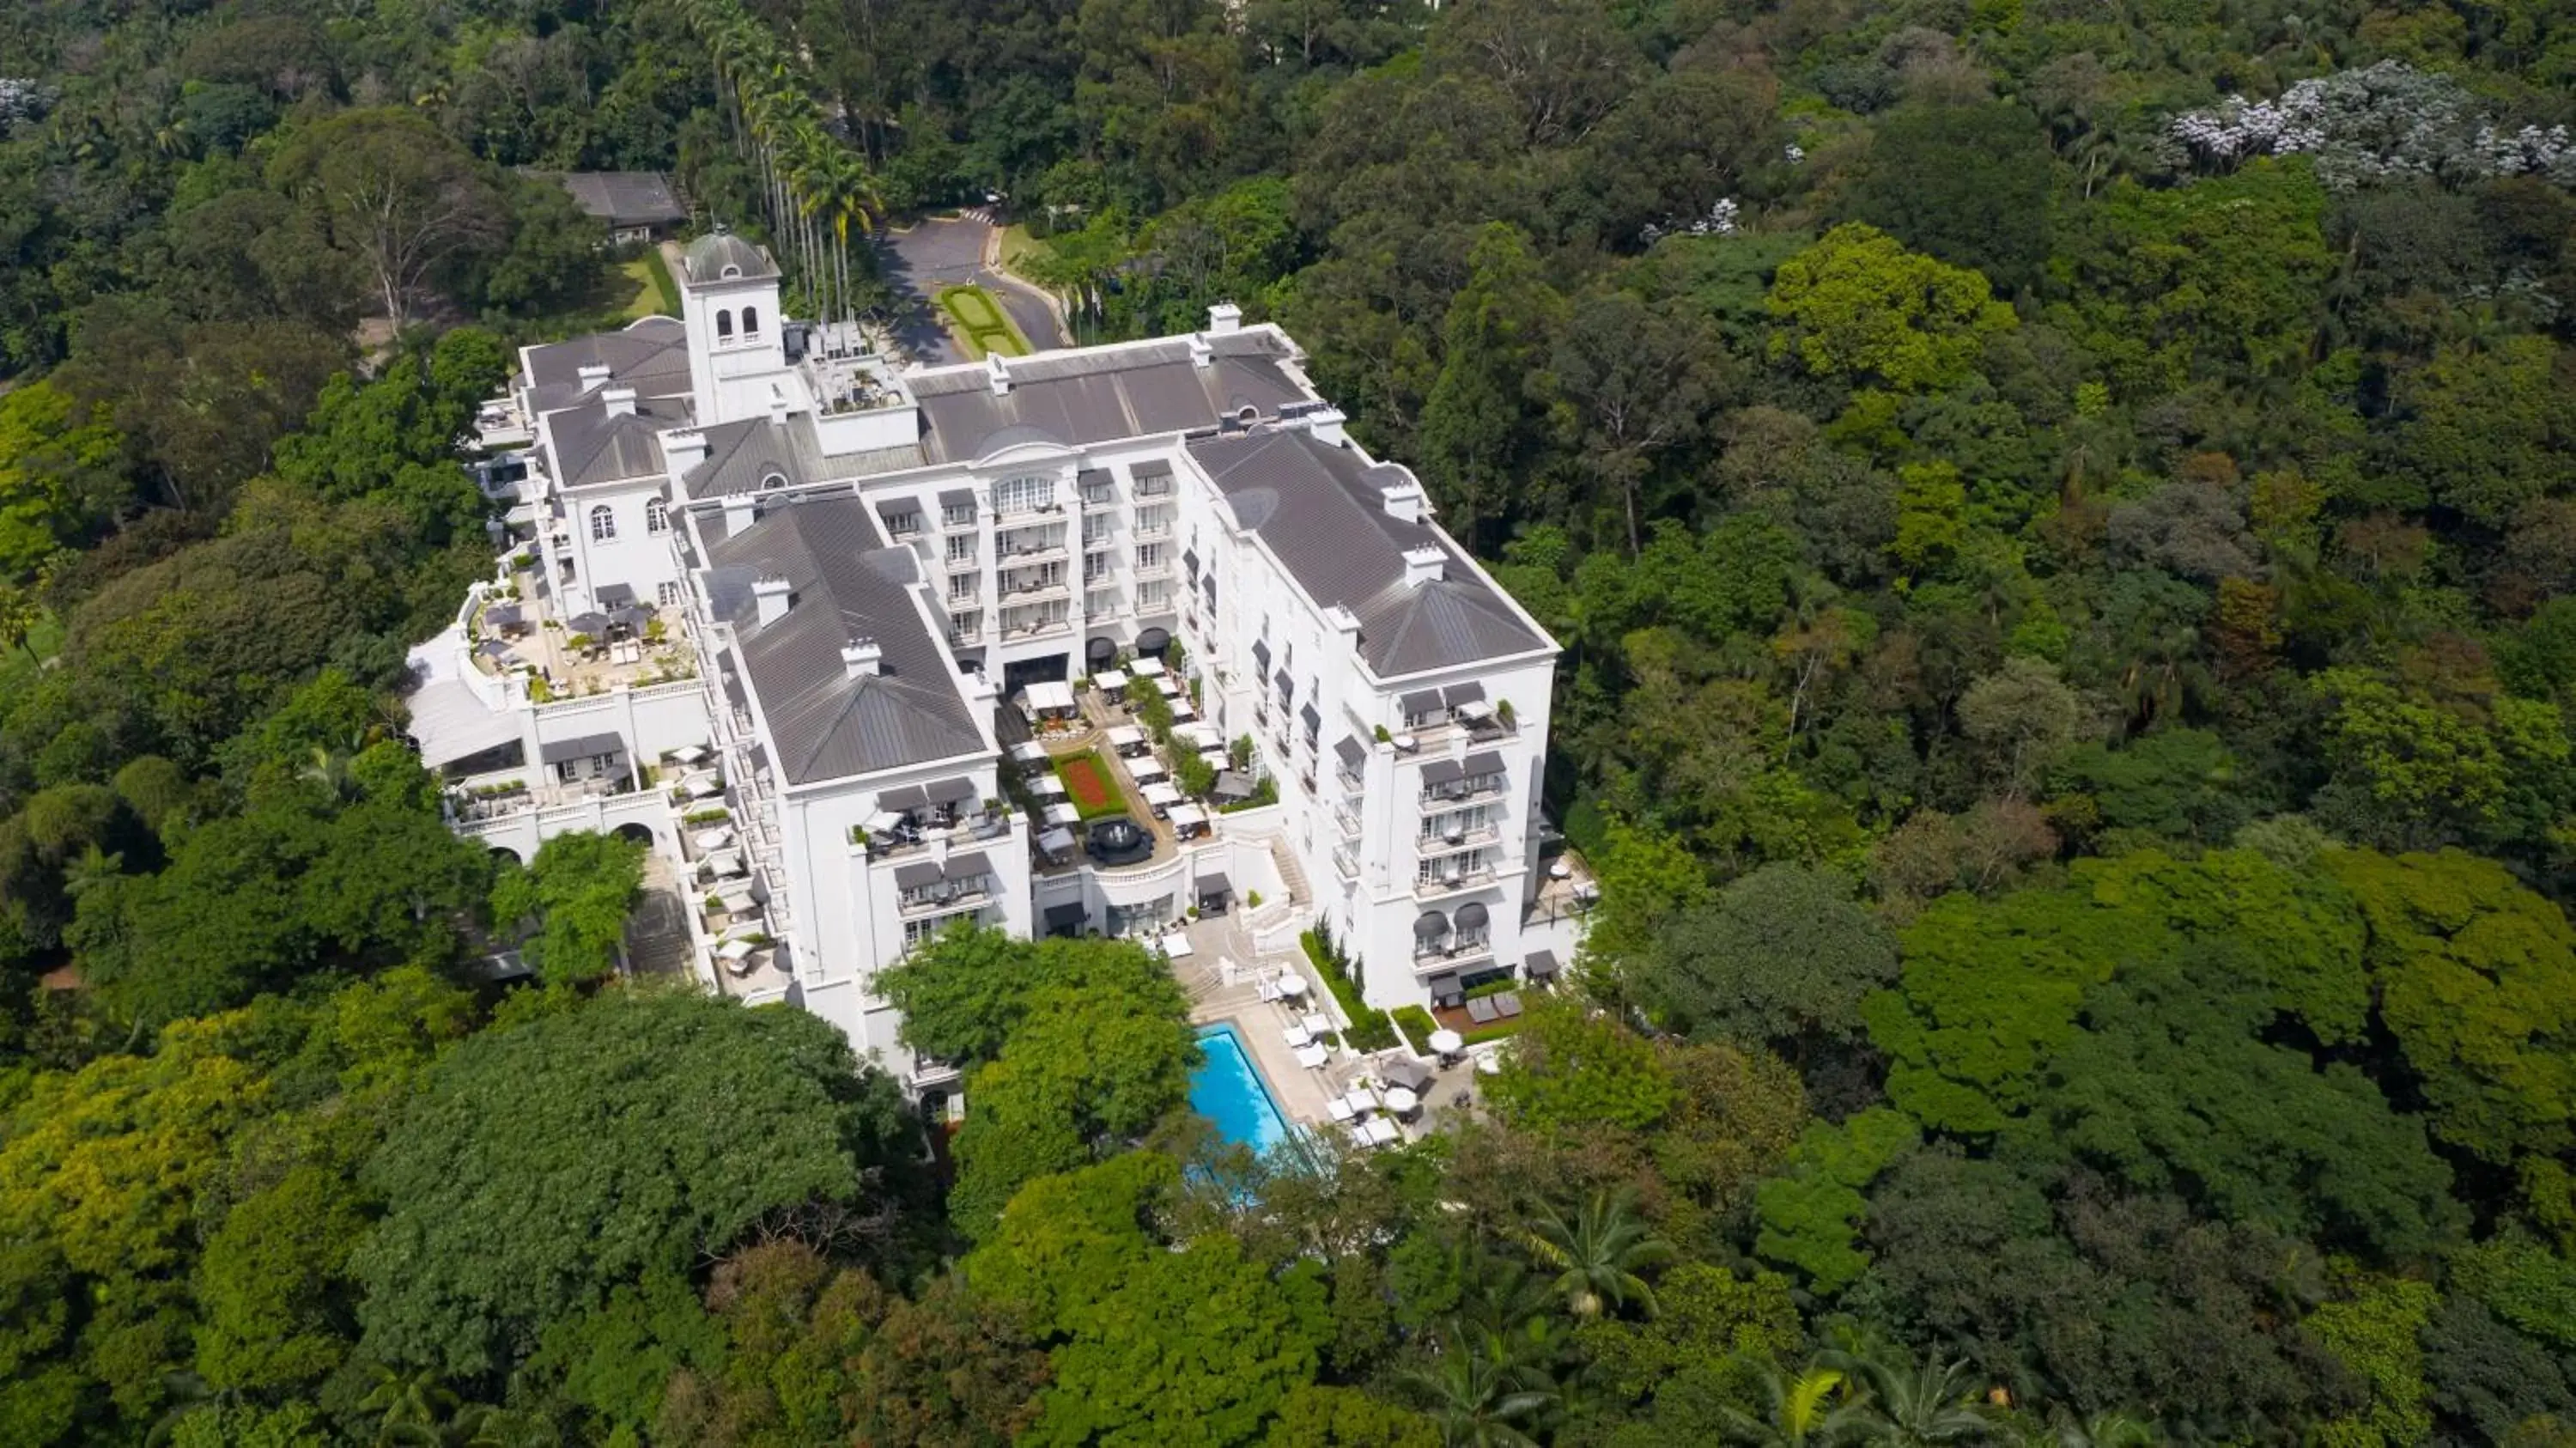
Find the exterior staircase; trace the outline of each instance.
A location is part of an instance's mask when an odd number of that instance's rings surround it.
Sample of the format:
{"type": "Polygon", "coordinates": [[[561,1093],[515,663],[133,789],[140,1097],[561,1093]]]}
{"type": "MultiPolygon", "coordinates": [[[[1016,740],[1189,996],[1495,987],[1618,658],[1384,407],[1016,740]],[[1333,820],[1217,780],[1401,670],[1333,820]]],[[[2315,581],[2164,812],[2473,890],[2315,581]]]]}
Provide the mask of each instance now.
{"type": "Polygon", "coordinates": [[[1288,848],[1284,839],[1274,839],[1270,846],[1270,852],[1287,890],[1288,898],[1284,903],[1295,905],[1311,903],[1313,898],[1306,879],[1293,851],[1288,848]]]}
{"type": "Polygon", "coordinates": [[[647,853],[643,886],[635,909],[629,915],[624,936],[624,955],[627,972],[634,975],[694,977],[697,973],[695,955],[686,912],[691,908],[680,892],[669,862],[658,853],[647,853]]]}

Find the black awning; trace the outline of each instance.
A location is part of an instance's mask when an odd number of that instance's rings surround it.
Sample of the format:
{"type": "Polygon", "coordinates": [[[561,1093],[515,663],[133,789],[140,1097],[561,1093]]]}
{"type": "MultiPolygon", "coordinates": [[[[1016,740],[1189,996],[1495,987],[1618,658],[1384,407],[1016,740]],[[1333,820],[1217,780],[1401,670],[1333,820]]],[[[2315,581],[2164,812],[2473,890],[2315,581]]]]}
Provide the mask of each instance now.
{"type": "Polygon", "coordinates": [[[1050,906],[1044,912],[1044,923],[1050,931],[1068,928],[1077,928],[1085,924],[1088,918],[1087,908],[1079,902],[1069,904],[1050,906]]]}
{"type": "Polygon", "coordinates": [[[1161,460],[1149,460],[1134,464],[1130,470],[1132,478],[1143,480],[1172,476],[1172,468],[1169,462],[1161,460]]]}
{"type": "Polygon", "coordinates": [[[913,498],[906,497],[880,499],[875,506],[881,516],[889,518],[919,511],[913,498]]]}
{"type": "Polygon", "coordinates": [[[1498,752],[1486,751],[1469,755],[1463,762],[1462,768],[1465,775],[1472,776],[1499,775],[1505,771],[1505,762],[1498,752]]]}
{"type": "Polygon", "coordinates": [[[1283,701],[1293,697],[1295,686],[1292,678],[1286,669],[1282,668],[1275,675],[1273,681],[1283,701]]]}
{"type": "Polygon", "coordinates": [[[1158,656],[1168,647],[1170,637],[1167,631],[1159,627],[1149,627],[1138,635],[1136,647],[1138,653],[1158,656]]]}
{"type": "Polygon", "coordinates": [[[1222,872],[1200,877],[1196,887],[1198,898],[1204,900],[1223,898],[1231,894],[1230,880],[1222,872]]]}
{"type": "Polygon", "coordinates": [[[1108,484],[1114,481],[1113,475],[1108,468],[1089,468],[1077,470],[1077,484],[1086,487],[1096,484],[1108,484]]]}
{"type": "Polygon", "coordinates": [[[894,876],[897,887],[903,890],[917,890],[939,882],[942,878],[942,870],[938,864],[927,861],[914,861],[897,866],[894,876]]]}
{"type": "Polygon", "coordinates": [[[1270,651],[1265,641],[1256,641],[1252,647],[1252,652],[1256,665],[1256,674],[1267,674],[1270,668],[1270,651]]]}
{"type": "Polygon", "coordinates": [[[1454,924],[1462,932],[1480,929],[1489,922],[1489,911],[1483,903],[1471,901],[1458,907],[1454,916],[1454,924]]]}
{"type": "Polygon", "coordinates": [[[522,622],[522,612],[516,604],[500,604],[488,607],[484,614],[484,623],[491,627],[501,627],[516,626],[522,622]]]}
{"type": "Polygon", "coordinates": [[[1554,979],[1560,973],[1560,966],[1552,952],[1542,950],[1530,953],[1525,959],[1523,968],[1525,973],[1531,980],[1554,979]]]}
{"type": "Polygon", "coordinates": [[[577,614],[565,623],[569,632],[595,639],[604,634],[610,622],[607,614],[594,610],[577,614]]]}
{"type": "Polygon", "coordinates": [[[960,489],[943,490],[938,496],[942,509],[967,508],[971,509],[975,504],[975,495],[972,489],[960,489]]]}
{"type": "Polygon", "coordinates": [[[1310,737],[1314,735],[1320,730],[1320,713],[1310,700],[1300,709],[1300,717],[1310,737]]]}
{"type": "Polygon", "coordinates": [[[1449,920],[1439,910],[1427,910],[1418,917],[1414,930],[1417,940],[1426,941],[1436,940],[1449,933],[1449,920]]]}
{"type": "Polygon", "coordinates": [[[988,876],[992,873],[992,867],[988,857],[981,851],[949,856],[943,875],[949,880],[965,880],[988,876]]]}
{"type": "Polygon", "coordinates": [[[924,808],[928,802],[927,792],[918,786],[904,786],[880,793],[877,800],[878,809],[892,811],[906,811],[924,808]]]}
{"type": "Polygon", "coordinates": [[[1469,683],[1452,686],[1443,691],[1444,702],[1449,709],[1456,710],[1461,704],[1480,701],[1485,698],[1485,691],[1481,683],[1469,683]]]}
{"type": "Polygon", "coordinates": [[[594,602],[603,609],[614,609],[631,605],[637,600],[634,590],[630,585],[615,583],[601,586],[594,591],[594,602]]]}
{"type": "Polygon", "coordinates": [[[1200,568],[1198,556],[1194,549],[1185,549],[1182,560],[1186,569],[1194,580],[1197,576],[1200,568]]]}
{"type": "Polygon", "coordinates": [[[1441,785],[1453,783],[1464,777],[1464,771],[1458,763],[1450,760],[1434,760],[1423,767],[1422,780],[1425,785],[1441,785]]]}
{"type": "Polygon", "coordinates": [[[1403,695],[1400,700],[1401,711],[1408,718],[1427,716],[1439,712],[1443,707],[1441,693],[1436,690],[1424,690],[1403,695]]]}
{"type": "Polygon", "coordinates": [[[964,805],[981,799],[981,793],[973,781],[963,778],[953,778],[934,783],[924,791],[927,801],[934,804],[964,805]]]}
{"type": "Polygon", "coordinates": [[[1104,669],[1115,659],[1119,647],[1114,640],[1096,637],[1088,641],[1085,654],[1095,670],[1104,669]]]}
{"type": "Polygon", "coordinates": [[[1361,767],[1365,762],[1367,752],[1365,748],[1355,737],[1345,736],[1335,744],[1335,753],[1344,763],[1354,769],[1361,767]]]}
{"type": "MultiPolygon", "coordinates": [[[[1418,1062],[1407,1056],[1392,1056],[1380,1063],[1378,1069],[1389,1084],[1418,1092],[1433,1081],[1431,1073],[1418,1062]]],[[[1454,975],[1451,980],[1454,985],[1454,975]]]]}
{"type": "Polygon", "coordinates": [[[622,736],[613,733],[580,736],[572,739],[541,744],[541,762],[549,764],[623,753],[626,747],[622,736]]]}

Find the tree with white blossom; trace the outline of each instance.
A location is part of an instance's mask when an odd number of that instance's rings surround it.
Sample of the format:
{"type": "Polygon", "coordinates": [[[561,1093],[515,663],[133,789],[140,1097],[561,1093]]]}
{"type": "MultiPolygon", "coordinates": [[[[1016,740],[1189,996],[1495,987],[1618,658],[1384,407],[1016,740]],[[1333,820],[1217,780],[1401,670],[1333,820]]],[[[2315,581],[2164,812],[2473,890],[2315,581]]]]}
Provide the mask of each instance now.
{"type": "Polygon", "coordinates": [[[2257,102],[2235,95],[2215,107],[2179,114],[2168,124],[2167,137],[2192,160],[2224,168],[2253,155],[2312,155],[2320,181],[2338,191],[2396,177],[2423,176],[2454,183],[2505,176],[2534,175],[2562,186],[2576,186],[2576,148],[2565,125],[2503,130],[2457,80],[2393,60],[2296,83],[2274,100],[2257,102]]]}

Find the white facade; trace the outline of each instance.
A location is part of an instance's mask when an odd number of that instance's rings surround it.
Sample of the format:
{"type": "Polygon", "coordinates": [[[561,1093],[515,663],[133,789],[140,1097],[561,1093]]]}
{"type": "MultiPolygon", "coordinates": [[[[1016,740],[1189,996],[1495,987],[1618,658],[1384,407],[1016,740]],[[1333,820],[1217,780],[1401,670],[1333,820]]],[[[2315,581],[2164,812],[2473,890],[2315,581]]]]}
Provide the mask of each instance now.
{"type": "MultiPolygon", "coordinates": [[[[1436,526],[1411,474],[1366,457],[1306,380],[1294,342],[1218,308],[1206,333],[901,373],[782,322],[774,271],[753,247],[721,236],[693,245],[685,275],[686,373],[657,352],[642,409],[656,421],[661,477],[553,485],[563,505],[548,561],[579,603],[618,583],[677,606],[701,660],[695,734],[716,752],[783,951],[774,994],[831,1018],[862,1048],[927,1080],[938,1069],[906,1058],[873,976],[954,917],[1033,935],[1071,917],[1112,930],[1186,912],[1213,876],[1265,901],[1249,923],[1266,949],[1321,920],[1353,961],[1372,1005],[1450,1004],[1471,984],[1571,958],[1576,917],[1540,904],[1540,805],[1556,644],[1436,526]],[[1123,869],[1037,856],[1038,824],[1008,807],[1000,721],[1026,683],[1084,678],[1111,653],[1165,653],[1176,642],[1208,725],[1254,744],[1252,771],[1276,784],[1276,805],[1215,815],[1211,832],[1123,869]]],[[[521,391],[545,458],[557,451],[543,386],[521,391]]],[[[622,378],[584,376],[576,407],[621,406],[622,378]]]]}

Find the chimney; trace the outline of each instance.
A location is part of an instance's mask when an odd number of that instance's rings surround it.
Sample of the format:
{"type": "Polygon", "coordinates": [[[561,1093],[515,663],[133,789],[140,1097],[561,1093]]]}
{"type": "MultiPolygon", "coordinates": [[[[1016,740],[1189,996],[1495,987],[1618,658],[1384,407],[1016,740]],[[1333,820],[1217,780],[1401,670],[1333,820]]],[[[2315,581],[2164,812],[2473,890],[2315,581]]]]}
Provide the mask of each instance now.
{"type": "Polygon", "coordinates": [[[968,696],[979,703],[990,703],[998,700],[1000,693],[999,681],[986,672],[979,670],[967,670],[964,674],[968,696]]]}
{"type": "Polygon", "coordinates": [[[727,537],[737,537],[751,528],[758,520],[758,502],[754,495],[747,493],[736,493],[725,496],[722,506],[727,537]]]}
{"type": "Polygon", "coordinates": [[[993,396],[1007,395],[1012,386],[1002,357],[997,353],[988,353],[985,359],[989,385],[993,396]]]}
{"type": "Polygon", "coordinates": [[[1220,302],[1210,307],[1208,332],[1216,336],[1237,333],[1241,326],[1241,308],[1232,302],[1220,302]]]}
{"type": "Polygon", "coordinates": [[[867,636],[856,636],[840,651],[846,677],[853,679],[881,674],[882,670],[882,651],[876,640],[867,636]]]}
{"type": "Polygon", "coordinates": [[[1425,493],[1418,481],[1408,470],[1394,469],[1395,477],[1381,486],[1381,495],[1384,508],[1389,515],[1404,522],[1418,524],[1424,521],[1425,493]]]}
{"type": "Polygon", "coordinates": [[[765,627],[783,618],[789,610],[791,601],[791,584],[786,578],[763,577],[756,580],[753,587],[757,612],[757,623],[765,627]]]}
{"type": "Polygon", "coordinates": [[[706,459],[710,448],[704,433],[693,429],[683,429],[663,433],[662,443],[669,474],[675,483],[706,459]]]}
{"type": "Polygon", "coordinates": [[[789,413],[789,401],[780,388],[773,386],[770,393],[768,408],[769,419],[773,426],[783,427],[787,421],[789,413]]]}
{"type": "Polygon", "coordinates": [[[612,369],[606,364],[589,364],[578,367],[577,376],[585,393],[594,390],[608,382],[612,374],[612,369]]]}
{"type": "Polygon", "coordinates": [[[613,386],[601,393],[606,412],[610,417],[633,416],[636,412],[636,393],[631,386],[613,386]]]}
{"type": "Polygon", "coordinates": [[[1186,339],[1193,365],[1198,368],[1203,369],[1211,367],[1213,358],[1213,350],[1205,334],[1192,334],[1186,339]]]}
{"type": "Polygon", "coordinates": [[[1418,589],[1429,583],[1443,580],[1445,576],[1445,553],[1437,547],[1426,546],[1407,550],[1402,555],[1404,567],[1404,584],[1409,589],[1418,589]]]}

